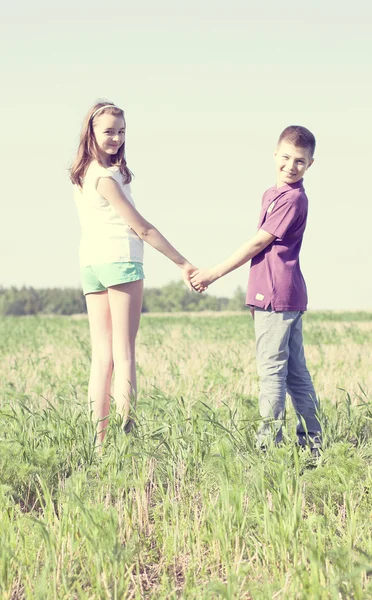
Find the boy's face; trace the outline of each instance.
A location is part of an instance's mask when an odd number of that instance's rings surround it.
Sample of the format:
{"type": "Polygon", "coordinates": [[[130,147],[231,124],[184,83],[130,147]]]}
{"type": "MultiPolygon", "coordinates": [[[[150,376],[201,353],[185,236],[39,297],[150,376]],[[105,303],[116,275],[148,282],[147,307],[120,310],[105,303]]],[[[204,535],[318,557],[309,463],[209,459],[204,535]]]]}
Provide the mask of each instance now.
{"type": "Polygon", "coordinates": [[[305,172],[312,164],[314,160],[310,154],[309,150],[306,148],[295,146],[291,143],[285,140],[283,140],[277,147],[274,153],[276,167],[277,183],[277,187],[280,187],[286,184],[292,184],[297,182],[303,178],[305,172]]]}

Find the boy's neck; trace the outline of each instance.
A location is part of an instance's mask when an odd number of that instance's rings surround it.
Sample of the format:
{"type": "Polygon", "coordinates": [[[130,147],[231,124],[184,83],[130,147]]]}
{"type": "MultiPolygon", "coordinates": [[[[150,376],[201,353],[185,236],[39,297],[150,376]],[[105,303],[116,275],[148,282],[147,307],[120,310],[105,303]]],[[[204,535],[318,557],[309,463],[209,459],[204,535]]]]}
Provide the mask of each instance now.
{"type": "Polygon", "coordinates": [[[292,188],[301,187],[303,184],[303,178],[302,178],[296,182],[292,183],[286,183],[281,181],[277,181],[276,186],[277,189],[279,189],[283,187],[288,187],[292,188]]]}

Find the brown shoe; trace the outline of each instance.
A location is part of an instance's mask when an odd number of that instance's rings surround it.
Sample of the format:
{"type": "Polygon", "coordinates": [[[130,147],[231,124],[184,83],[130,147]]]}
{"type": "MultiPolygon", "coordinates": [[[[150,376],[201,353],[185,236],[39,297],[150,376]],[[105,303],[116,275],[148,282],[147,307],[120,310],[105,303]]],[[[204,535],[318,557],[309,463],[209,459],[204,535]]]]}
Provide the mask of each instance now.
{"type": "Polygon", "coordinates": [[[125,434],[128,434],[132,432],[132,431],[136,426],[134,419],[130,418],[129,418],[126,423],[123,429],[125,434]]]}

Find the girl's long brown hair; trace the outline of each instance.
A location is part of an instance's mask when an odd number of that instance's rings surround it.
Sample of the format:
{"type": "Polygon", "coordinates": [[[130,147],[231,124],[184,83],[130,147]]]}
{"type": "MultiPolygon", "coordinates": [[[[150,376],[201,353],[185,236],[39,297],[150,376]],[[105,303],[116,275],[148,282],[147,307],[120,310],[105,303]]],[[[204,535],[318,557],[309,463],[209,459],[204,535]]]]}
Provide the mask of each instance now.
{"type": "MultiPolygon", "coordinates": [[[[103,166],[100,160],[96,141],[93,128],[93,123],[96,117],[92,118],[92,116],[100,107],[113,104],[105,108],[98,113],[97,117],[102,114],[108,113],[123,118],[125,127],[125,119],[123,110],[116,107],[112,102],[100,101],[93,106],[89,111],[84,121],[80,137],[80,141],[77,153],[70,170],[70,178],[72,183],[82,187],[83,181],[88,167],[92,160],[97,160],[97,162],[103,166]]],[[[110,157],[112,166],[118,166],[120,171],[123,175],[124,183],[130,183],[132,179],[132,173],[127,166],[125,155],[125,141],[115,155],[110,157]]]]}

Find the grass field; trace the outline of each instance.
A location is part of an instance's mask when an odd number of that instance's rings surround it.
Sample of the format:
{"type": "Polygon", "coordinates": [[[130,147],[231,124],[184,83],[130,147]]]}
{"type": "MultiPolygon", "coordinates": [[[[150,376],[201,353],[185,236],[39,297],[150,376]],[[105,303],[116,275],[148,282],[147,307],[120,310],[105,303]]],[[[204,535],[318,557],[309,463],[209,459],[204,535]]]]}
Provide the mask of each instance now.
{"type": "Polygon", "coordinates": [[[143,315],[138,342],[139,395],[136,431],[128,437],[122,434],[113,410],[110,430],[102,456],[94,450],[94,430],[86,405],[89,364],[89,332],[86,318],[5,318],[0,324],[1,391],[0,411],[0,600],[40,599],[192,599],[315,600],[372,598],[372,341],[372,313],[315,313],[304,316],[304,330],[308,363],[321,403],[321,418],[324,429],[324,454],[316,466],[308,452],[297,452],[294,439],[295,419],[289,404],[286,443],[262,456],[255,448],[258,384],[255,366],[253,328],[248,313],[208,315],[143,315]]]}

